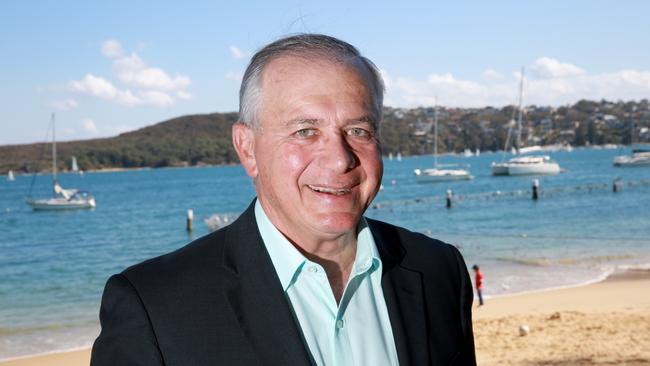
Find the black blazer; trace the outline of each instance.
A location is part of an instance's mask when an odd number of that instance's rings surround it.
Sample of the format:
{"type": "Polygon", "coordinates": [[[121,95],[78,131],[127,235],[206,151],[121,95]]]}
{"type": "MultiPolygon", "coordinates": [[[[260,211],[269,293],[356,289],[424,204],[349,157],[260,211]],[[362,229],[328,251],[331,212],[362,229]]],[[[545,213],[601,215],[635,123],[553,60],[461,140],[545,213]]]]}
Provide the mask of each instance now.
{"type": "MultiPolygon", "coordinates": [[[[91,366],[110,365],[314,365],[313,361],[256,226],[253,203],[237,220],[228,226],[201,238],[174,252],[141,263],[109,278],[104,291],[100,312],[101,332],[92,349],[91,366]]],[[[413,232],[374,220],[368,220],[383,263],[382,285],[390,319],[400,365],[476,365],[471,319],[472,287],[464,261],[455,247],[413,232]]]]}

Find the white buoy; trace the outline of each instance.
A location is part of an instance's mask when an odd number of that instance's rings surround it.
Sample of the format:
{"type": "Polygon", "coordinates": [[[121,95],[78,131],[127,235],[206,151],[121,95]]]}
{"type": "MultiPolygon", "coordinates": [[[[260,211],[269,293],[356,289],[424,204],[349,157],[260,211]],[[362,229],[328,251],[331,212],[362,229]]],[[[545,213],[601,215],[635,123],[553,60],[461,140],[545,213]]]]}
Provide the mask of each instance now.
{"type": "Polygon", "coordinates": [[[524,324],[519,327],[519,335],[522,336],[526,336],[530,333],[530,329],[529,326],[524,324]]]}
{"type": "Polygon", "coordinates": [[[187,212],[187,216],[186,229],[189,233],[190,232],[192,231],[193,221],[193,211],[192,209],[188,209],[187,212]]]}

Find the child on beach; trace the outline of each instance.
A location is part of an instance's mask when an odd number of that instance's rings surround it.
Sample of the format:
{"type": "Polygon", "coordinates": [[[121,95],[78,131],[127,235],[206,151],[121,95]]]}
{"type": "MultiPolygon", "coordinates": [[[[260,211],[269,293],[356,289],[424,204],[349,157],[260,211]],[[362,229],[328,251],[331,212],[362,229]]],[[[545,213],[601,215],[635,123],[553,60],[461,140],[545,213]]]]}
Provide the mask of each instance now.
{"type": "Polygon", "coordinates": [[[472,268],[474,270],[475,274],[475,285],[477,293],[479,300],[479,306],[485,305],[483,299],[482,295],[483,281],[483,276],[478,265],[474,264],[472,268]]]}

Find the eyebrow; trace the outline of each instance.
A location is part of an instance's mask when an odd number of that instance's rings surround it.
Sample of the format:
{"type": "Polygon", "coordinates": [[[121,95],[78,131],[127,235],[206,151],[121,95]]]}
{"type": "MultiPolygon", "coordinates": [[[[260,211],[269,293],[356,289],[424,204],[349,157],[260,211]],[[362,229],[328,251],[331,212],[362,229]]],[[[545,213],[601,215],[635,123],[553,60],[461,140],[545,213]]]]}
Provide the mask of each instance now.
{"type": "Polygon", "coordinates": [[[360,118],[358,118],[348,121],[351,122],[357,122],[368,123],[374,126],[376,125],[376,119],[372,117],[367,115],[360,118]]]}
{"type": "MultiPolygon", "coordinates": [[[[293,127],[299,125],[303,125],[316,126],[322,123],[322,120],[314,118],[298,118],[287,121],[284,125],[288,128],[293,127]]],[[[358,123],[367,123],[376,128],[375,118],[366,114],[365,116],[350,119],[345,122],[346,125],[358,123]]]]}
{"type": "Polygon", "coordinates": [[[285,123],[285,127],[292,127],[298,125],[318,125],[321,121],[317,119],[303,118],[300,118],[296,119],[290,120],[285,123]]]}

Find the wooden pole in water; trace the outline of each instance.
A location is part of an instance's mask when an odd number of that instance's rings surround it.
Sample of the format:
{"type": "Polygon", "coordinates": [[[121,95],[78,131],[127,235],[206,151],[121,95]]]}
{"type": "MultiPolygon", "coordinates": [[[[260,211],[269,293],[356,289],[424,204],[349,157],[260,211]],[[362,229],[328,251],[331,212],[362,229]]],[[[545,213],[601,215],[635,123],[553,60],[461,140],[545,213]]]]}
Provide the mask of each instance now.
{"type": "Polygon", "coordinates": [[[188,208],[187,213],[186,229],[188,232],[192,232],[193,226],[193,210],[188,208]]]}
{"type": "Polygon", "coordinates": [[[613,188],[612,188],[614,193],[617,193],[620,189],[620,181],[619,179],[615,179],[613,183],[613,188]]]}
{"type": "Polygon", "coordinates": [[[537,200],[538,199],[539,189],[539,181],[538,179],[534,179],[533,181],[532,190],[532,198],[533,200],[537,200]]]}
{"type": "Polygon", "coordinates": [[[452,190],[448,189],[447,191],[446,204],[446,208],[450,209],[452,206],[452,190]]]}

